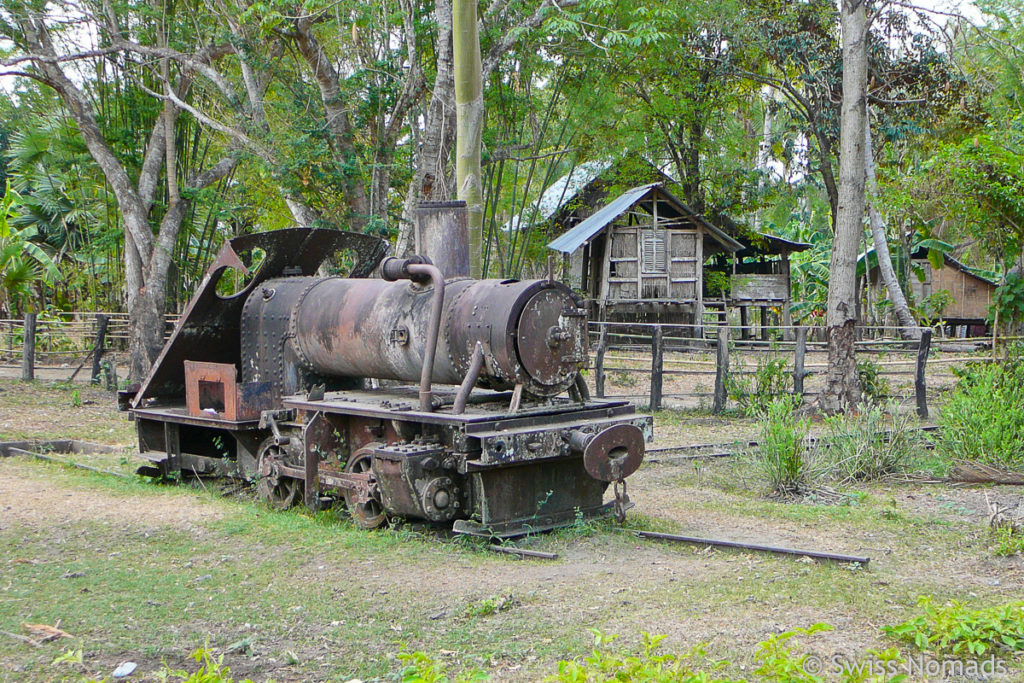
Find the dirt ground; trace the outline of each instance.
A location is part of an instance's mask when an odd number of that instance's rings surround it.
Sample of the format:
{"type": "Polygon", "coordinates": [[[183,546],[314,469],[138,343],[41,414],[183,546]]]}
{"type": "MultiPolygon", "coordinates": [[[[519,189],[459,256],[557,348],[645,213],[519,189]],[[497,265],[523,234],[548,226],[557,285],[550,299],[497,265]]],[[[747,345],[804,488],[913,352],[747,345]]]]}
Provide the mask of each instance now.
{"type": "MultiPolygon", "coordinates": [[[[245,497],[221,497],[214,491],[185,487],[158,487],[9,457],[0,463],[0,631],[24,634],[23,623],[60,623],[75,639],[34,648],[0,633],[0,680],[55,680],[89,674],[107,676],[123,660],[140,664],[135,680],[152,680],[164,662],[185,668],[192,644],[206,642],[223,650],[247,639],[252,645],[225,655],[234,673],[258,680],[390,680],[401,667],[394,655],[404,647],[427,652],[456,671],[480,666],[496,680],[535,681],[555,671],[558,660],[587,654],[591,628],[622,635],[623,647],[636,647],[641,632],[666,634],[666,649],[678,653],[705,642],[714,657],[730,659],[729,676],[749,675],[757,642],[779,631],[826,621],[835,629],[800,640],[804,649],[823,657],[846,656],[895,645],[878,628],[911,617],[920,594],[977,605],[1001,604],[1024,596],[1024,557],[995,558],[987,536],[987,497],[1010,503],[1024,495],[1021,487],[988,488],[897,482],[861,486],[844,504],[783,503],[766,500],[752,471],[738,459],[643,466],[630,480],[630,496],[637,504],[624,529],[603,522],[529,539],[523,545],[560,554],[556,562],[520,561],[487,553],[411,526],[371,534],[343,522],[322,522],[299,511],[272,513],[245,497]],[[871,556],[867,567],[640,540],[627,531],[637,528],[871,556]],[[51,663],[68,646],[84,651],[82,667],[69,670],[51,663]],[[491,615],[481,605],[500,604],[491,615]]],[[[130,444],[131,434],[108,403],[71,406],[65,389],[29,391],[3,382],[0,440],[28,433],[44,436],[72,425],[109,443],[130,444]]],[[[666,414],[658,417],[659,444],[734,442],[758,430],[755,421],[666,414]]],[[[1004,680],[1024,680],[1017,668],[1004,680]]]]}

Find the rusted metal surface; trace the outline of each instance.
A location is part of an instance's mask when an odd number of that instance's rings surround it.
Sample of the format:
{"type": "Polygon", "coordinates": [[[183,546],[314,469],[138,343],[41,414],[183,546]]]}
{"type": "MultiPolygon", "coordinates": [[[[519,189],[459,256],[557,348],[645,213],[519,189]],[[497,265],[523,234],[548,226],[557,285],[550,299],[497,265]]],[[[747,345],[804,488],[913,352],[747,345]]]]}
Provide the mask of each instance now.
{"type": "Polygon", "coordinates": [[[280,508],[303,502],[313,509],[342,500],[359,526],[373,529],[395,516],[451,525],[457,532],[509,538],[574,523],[581,517],[623,513],[630,505],[624,481],[641,463],[653,421],[623,401],[591,401],[578,373],[587,361],[585,313],[573,291],[553,280],[444,280],[444,270],[421,256],[383,261],[380,279],[314,276],[321,259],[347,247],[361,253],[355,275],[366,275],[380,260],[382,245],[372,237],[298,229],[233,240],[219,256],[134,403],[140,449],[159,474],[229,475],[256,479],[261,496],[280,508]],[[264,249],[264,263],[242,290],[228,298],[217,296],[216,285],[226,268],[244,266],[240,253],[264,249]],[[615,501],[603,502],[611,486],[615,501]]]}
{"type": "Polygon", "coordinates": [[[189,415],[194,417],[213,416],[232,421],[257,419],[262,411],[272,409],[276,403],[271,384],[266,382],[253,382],[239,383],[236,378],[237,370],[234,364],[203,362],[184,360],[186,405],[189,415]]]}
{"type": "Polygon", "coordinates": [[[635,531],[634,534],[639,537],[657,540],[664,540],[701,545],[724,547],[805,557],[830,561],[861,564],[866,565],[870,562],[870,558],[865,556],[858,556],[827,552],[738,542],[718,539],[695,537],[655,532],[641,531],[635,531]]]}
{"type": "Polygon", "coordinates": [[[432,264],[406,261],[396,268],[395,259],[388,259],[382,269],[388,279],[400,279],[388,277],[387,273],[394,274],[396,270],[403,276],[415,281],[426,278],[433,290],[431,301],[430,316],[427,327],[427,338],[421,363],[420,382],[420,409],[430,413],[433,409],[431,390],[433,368],[437,347],[445,296],[445,282],[441,270],[432,264]]]}
{"type": "Polygon", "coordinates": [[[264,283],[272,296],[254,290],[246,307],[244,329],[253,338],[248,342],[253,352],[243,352],[243,378],[249,381],[272,381],[286,393],[297,393],[306,373],[329,383],[332,379],[371,377],[413,382],[422,380],[426,358],[432,354],[431,382],[435,384],[459,384],[466,377],[477,341],[484,346],[485,364],[477,385],[494,389],[511,389],[520,381],[532,396],[552,396],[563,392],[573,383],[585,357],[586,334],[578,316],[577,300],[565,286],[540,281],[454,280],[445,284],[440,333],[434,354],[429,353],[432,312],[438,306],[437,289],[399,281],[343,279],[283,278],[264,283]],[[543,326],[543,332],[559,342],[523,345],[520,322],[532,329],[543,326]]]}
{"type": "Polygon", "coordinates": [[[476,384],[483,367],[484,357],[483,347],[481,343],[477,341],[472,355],[469,368],[463,381],[453,404],[452,414],[459,415],[464,413],[469,396],[473,388],[476,384]]]}
{"type": "Polygon", "coordinates": [[[238,364],[240,356],[242,308],[249,294],[267,280],[289,272],[308,276],[315,274],[325,257],[342,250],[351,250],[358,259],[349,277],[368,277],[386,253],[386,243],[377,237],[341,231],[295,228],[237,237],[225,244],[204,277],[196,293],[183,312],[176,327],[132,401],[132,407],[140,407],[144,399],[165,400],[183,395],[184,389],[184,360],[216,362],[238,364]],[[264,260],[246,288],[231,297],[222,297],[217,294],[217,283],[229,267],[245,269],[240,254],[251,253],[258,248],[266,254],[264,260]]]}
{"type": "Polygon", "coordinates": [[[639,467],[643,459],[645,444],[643,433],[636,425],[623,423],[614,425],[595,433],[587,433],[577,429],[572,433],[570,440],[574,450],[582,453],[584,466],[589,475],[599,480],[609,482],[620,481],[633,474],[639,467]]]}

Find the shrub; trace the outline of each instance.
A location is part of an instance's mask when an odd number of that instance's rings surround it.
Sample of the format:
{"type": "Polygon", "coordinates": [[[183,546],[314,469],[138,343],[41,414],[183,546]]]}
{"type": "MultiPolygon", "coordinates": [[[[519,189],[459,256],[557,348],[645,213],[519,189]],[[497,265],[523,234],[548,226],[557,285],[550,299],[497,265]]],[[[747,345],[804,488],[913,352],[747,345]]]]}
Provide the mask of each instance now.
{"type": "Polygon", "coordinates": [[[786,396],[792,393],[792,376],[787,369],[788,361],[784,358],[772,358],[766,356],[758,359],[757,366],[752,375],[728,375],[727,380],[727,390],[730,398],[737,402],[744,414],[750,417],[763,416],[770,403],[780,396],[786,396]]]}
{"type": "Polygon", "coordinates": [[[937,443],[940,452],[954,458],[977,461],[995,465],[1019,468],[1024,465],[1024,365],[1019,346],[1014,358],[1003,364],[977,364],[958,371],[959,381],[944,405],[938,420],[940,427],[937,443]]]}
{"type": "Polygon", "coordinates": [[[773,495],[784,496],[799,494],[804,490],[812,478],[805,456],[805,439],[808,429],[807,421],[796,419],[794,415],[795,398],[789,397],[775,399],[768,403],[760,427],[760,443],[752,452],[753,462],[765,477],[770,491],[773,495]]]}
{"type": "MultiPolygon", "coordinates": [[[[559,662],[558,673],[543,679],[551,683],[585,683],[601,681],[634,681],[638,682],[657,681],[688,683],[725,683],[731,679],[713,677],[706,672],[693,668],[703,660],[704,653],[701,647],[697,647],[682,655],[657,652],[665,636],[653,636],[643,632],[643,651],[637,655],[617,653],[611,646],[617,636],[603,634],[595,629],[595,648],[591,654],[585,658],[559,662]]],[[[713,661],[707,668],[713,671],[723,665],[713,661]]]]}
{"type": "Polygon", "coordinates": [[[888,380],[881,375],[881,369],[879,365],[869,360],[857,361],[857,370],[862,392],[866,400],[872,402],[879,402],[887,398],[891,395],[891,389],[888,380]]]}
{"type": "Polygon", "coordinates": [[[923,596],[917,600],[924,614],[897,625],[883,627],[882,632],[913,644],[919,649],[939,655],[971,655],[979,657],[994,649],[1015,654],[1024,652],[1024,601],[1014,602],[1001,606],[972,610],[955,601],[936,607],[931,596],[923,596]]]}
{"type": "Polygon", "coordinates": [[[919,451],[920,441],[909,416],[899,416],[895,403],[885,407],[878,405],[862,404],[856,413],[826,417],[825,422],[828,432],[827,444],[819,450],[818,457],[820,466],[829,476],[842,482],[869,480],[876,479],[906,470],[906,464],[919,451]]]}

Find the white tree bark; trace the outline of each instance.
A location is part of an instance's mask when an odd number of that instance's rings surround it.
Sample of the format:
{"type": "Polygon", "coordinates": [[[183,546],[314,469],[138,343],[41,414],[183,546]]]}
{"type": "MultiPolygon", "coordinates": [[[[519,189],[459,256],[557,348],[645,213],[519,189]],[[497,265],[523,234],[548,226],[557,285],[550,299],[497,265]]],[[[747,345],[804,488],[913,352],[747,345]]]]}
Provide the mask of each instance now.
{"type": "Polygon", "coordinates": [[[869,121],[865,121],[864,132],[864,147],[866,182],[869,216],[874,248],[881,278],[884,284],[900,325],[903,329],[902,333],[905,338],[920,338],[920,331],[911,312],[904,293],[901,288],[893,266],[886,234],[886,227],[881,215],[876,206],[878,190],[873,153],[873,148],[869,121]]]}
{"type": "Polygon", "coordinates": [[[841,0],[843,65],[843,95],[841,108],[839,198],[831,262],[826,318],[828,350],[828,367],[825,389],[819,398],[819,408],[826,413],[843,412],[860,401],[860,389],[854,350],[856,314],[856,268],[858,245],[863,229],[865,177],[864,128],[866,123],[867,31],[865,0],[841,0]]]}

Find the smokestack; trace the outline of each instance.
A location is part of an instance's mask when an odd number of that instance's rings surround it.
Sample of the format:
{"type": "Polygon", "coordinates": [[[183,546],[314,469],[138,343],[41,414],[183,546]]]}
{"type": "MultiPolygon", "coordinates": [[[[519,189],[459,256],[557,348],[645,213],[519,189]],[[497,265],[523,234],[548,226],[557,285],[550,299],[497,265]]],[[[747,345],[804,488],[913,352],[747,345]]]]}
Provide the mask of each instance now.
{"type": "Polygon", "coordinates": [[[468,213],[465,201],[420,202],[415,211],[415,245],[416,253],[426,256],[439,268],[445,278],[462,277],[469,277],[470,273],[468,219],[468,213]]]}

